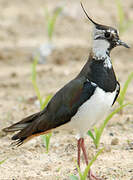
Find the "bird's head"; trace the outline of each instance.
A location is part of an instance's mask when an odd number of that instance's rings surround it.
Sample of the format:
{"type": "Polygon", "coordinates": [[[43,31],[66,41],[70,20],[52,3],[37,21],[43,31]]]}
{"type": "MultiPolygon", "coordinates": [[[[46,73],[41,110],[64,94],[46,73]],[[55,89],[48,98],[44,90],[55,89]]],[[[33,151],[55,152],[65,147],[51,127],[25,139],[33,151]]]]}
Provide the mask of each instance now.
{"type": "Polygon", "coordinates": [[[120,40],[118,31],[114,28],[109,26],[102,25],[97,23],[90,18],[84,8],[82,3],[81,2],[81,6],[84,12],[89,20],[90,21],[93,23],[94,27],[93,39],[95,46],[98,46],[102,45],[107,47],[104,47],[108,49],[108,51],[109,51],[113,49],[114,47],[119,46],[125,46],[123,47],[129,48],[129,46],[124,42],[120,40]]]}

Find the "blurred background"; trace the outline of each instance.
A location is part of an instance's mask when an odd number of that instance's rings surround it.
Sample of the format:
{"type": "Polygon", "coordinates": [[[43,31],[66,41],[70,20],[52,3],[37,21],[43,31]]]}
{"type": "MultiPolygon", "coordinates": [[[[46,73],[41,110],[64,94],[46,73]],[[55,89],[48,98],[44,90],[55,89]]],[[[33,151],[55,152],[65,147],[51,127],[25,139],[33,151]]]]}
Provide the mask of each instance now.
{"type": "MultiPolygon", "coordinates": [[[[34,75],[33,69],[36,67],[36,79],[39,91],[43,99],[53,94],[69,81],[77,75],[85,63],[87,59],[91,45],[91,37],[92,27],[91,23],[87,22],[86,17],[81,8],[79,0],[73,0],[69,1],[65,0],[16,0],[0,0],[0,129],[12,124],[16,122],[27,115],[31,114],[40,110],[39,102],[37,99],[33,81],[34,75]]],[[[0,133],[0,147],[1,151],[0,156],[0,161],[6,157],[10,158],[0,168],[0,178],[4,178],[29,179],[38,179],[42,177],[49,180],[57,180],[56,176],[65,180],[67,174],[74,170],[75,164],[71,163],[73,160],[70,153],[74,156],[76,147],[76,142],[72,135],[62,135],[62,140],[55,134],[58,138],[52,140],[53,144],[51,150],[51,158],[44,154],[42,145],[41,147],[40,139],[36,139],[31,146],[30,144],[26,145],[20,149],[12,152],[8,147],[10,143],[10,136],[0,133]],[[62,159],[66,163],[63,169],[62,159]],[[53,163],[57,162],[57,168],[53,163]],[[17,165],[17,172],[14,171],[17,165]],[[29,175],[29,170],[33,174],[29,175]],[[61,145],[57,143],[61,141],[61,145]],[[70,136],[69,140],[66,138],[70,136]]],[[[126,81],[133,71],[133,0],[128,0],[124,1],[120,0],[92,0],[94,1],[84,0],[83,4],[90,17],[99,23],[112,26],[119,29],[121,39],[127,43],[132,48],[128,49],[121,47],[117,47],[111,54],[115,71],[122,88],[126,81]]],[[[133,141],[133,109],[130,107],[125,109],[122,116],[117,115],[107,129],[104,135],[103,142],[108,144],[110,139],[109,132],[117,136],[120,142],[117,150],[109,153],[117,153],[116,157],[110,157],[110,164],[108,161],[101,168],[101,165],[108,155],[106,155],[99,160],[99,168],[95,166],[95,171],[99,173],[102,168],[102,174],[108,174],[108,177],[116,177],[116,179],[125,180],[133,176],[132,162],[133,156],[130,152],[122,149],[124,145],[129,148],[127,140],[133,141]],[[113,164],[116,159],[116,169],[114,170],[113,164]],[[118,162],[124,158],[126,162],[118,162]],[[124,138],[124,144],[121,142],[124,138]],[[123,154],[119,155],[121,150],[123,154]],[[127,171],[132,169],[132,172],[127,171]],[[121,169],[119,163],[121,163],[121,169]]],[[[124,102],[133,102],[133,81],[131,81],[126,92],[124,102]]],[[[88,146],[91,146],[91,142],[88,137],[88,146]]]]}

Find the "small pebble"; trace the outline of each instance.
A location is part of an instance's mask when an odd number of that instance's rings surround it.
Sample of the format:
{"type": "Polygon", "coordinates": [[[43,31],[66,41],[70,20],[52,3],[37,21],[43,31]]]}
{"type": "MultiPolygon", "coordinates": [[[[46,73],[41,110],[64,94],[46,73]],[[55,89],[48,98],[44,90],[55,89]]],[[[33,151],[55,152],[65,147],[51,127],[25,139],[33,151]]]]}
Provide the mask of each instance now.
{"type": "Polygon", "coordinates": [[[113,140],[112,138],[111,145],[117,145],[119,143],[119,139],[118,138],[114,138],[113,140]]]}
{"type": "Polygon", "coordinates": [[[44,167],[43,171],[50,171],[51,169],[52,168],[48,165],[44,167]]]}
{"type": "Polygon", "coordinates": [[[109,133],[110,136],[114,136],[114,134],[113,133],[109,133]]]}
{"type": "Polygon", "coordinates": [[[128,145],[129,145],[128,150],[131,149],[129,150],[133,150],[133,142],[129,142],[128,145]]]}
{"type": "Polygon", "coordinates": [[[132,169],[127,172],[133,172],[133,169],[132,169]]]}
{"type": "Polygon", "coordinates": [[[24,160],[23,163],[25,165],[29,165],[29,162],[26,160],[24,160]]]}
{"type": "Polygon", "coordinates": [[[11,77],[14,77],[12,78],[17,77],[17,73],[16,72],[12,72],[11,75],[11,77]]]}
{"type": "Polygon", "coordinates": [[[127,117],[126,121],[129,122],[130,122],[130,117],[127,117]]]}

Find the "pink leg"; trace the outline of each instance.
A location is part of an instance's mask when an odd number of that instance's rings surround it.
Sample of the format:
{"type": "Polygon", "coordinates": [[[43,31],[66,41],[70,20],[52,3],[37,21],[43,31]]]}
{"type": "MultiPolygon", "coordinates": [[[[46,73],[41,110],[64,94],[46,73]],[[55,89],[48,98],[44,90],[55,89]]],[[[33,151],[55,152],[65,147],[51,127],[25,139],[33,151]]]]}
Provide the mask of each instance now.
{"type": "MultiPolygon", "coordinates": [[[[81,146],[83,153],[86,164],[87,166],[88,164],[88,160],[86,150],[84,143],[84,139],[82,137],[81,140],[81,146]]],[[[91,170],[90,169],[88,176],[90,180],[95,180],[93,179],[97,180],[101,180],[100,179],[96,177],[96,176],[92,174],[91,170]]]]}
{"type": "Polygon", "coordinates": [[[80,159],[81,147],[81,139],[82,141],[81,137],[78,141],[78,165],[80,168],[80,159]]]}
{"type": "Polygon", "coordinates": [[[86,164],[87,166],[88,164],[88,160],[86,150],[84,143],[84,139],[82,137],[81,140],[81,146],[83,153],[86,164]]]}

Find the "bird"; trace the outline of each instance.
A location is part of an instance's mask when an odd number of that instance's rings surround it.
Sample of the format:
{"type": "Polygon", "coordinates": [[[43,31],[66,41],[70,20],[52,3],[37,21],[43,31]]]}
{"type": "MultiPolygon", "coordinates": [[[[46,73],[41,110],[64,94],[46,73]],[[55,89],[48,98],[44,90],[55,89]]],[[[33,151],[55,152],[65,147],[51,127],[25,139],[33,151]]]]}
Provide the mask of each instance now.
{"type": "MultiPolygon", "coordinates": [[[[81,150],[82,150],[86,165],[88,165],[88,160],[84,141],[84,137],[88,130],[94,127],[98,123],[102,121],[109,111],[115,102],[119,94],[120,90],[120,85],[116,77],[113,67],[110,55],[111,50],[118,46],[123,46],[129,48],[127,44],[121,40],[120,41],[118,30],[110,26],[99,24],[90,18],[81,1],[81,7],[87,18],[89,22],[93,23],[93,38],[92,45],[87,61],[77,76],[69,82],[57,92],[52,98],[44,109],[39,112],[33,114],[12,125],[2,130],[8,132],[12,132],[19,131],[11,138],[15,143],[15,145],[19,146],[36,136],[38,136],[41,134],[46,134],[57,128],[75,129],[77,134],[77,163],[80,168],[80,160],[81,150]]],[[[94,175],[90,169],[88,175],[90,180],[96,179],[100,179],[94,175]]]]}

